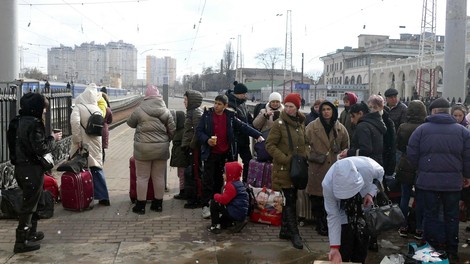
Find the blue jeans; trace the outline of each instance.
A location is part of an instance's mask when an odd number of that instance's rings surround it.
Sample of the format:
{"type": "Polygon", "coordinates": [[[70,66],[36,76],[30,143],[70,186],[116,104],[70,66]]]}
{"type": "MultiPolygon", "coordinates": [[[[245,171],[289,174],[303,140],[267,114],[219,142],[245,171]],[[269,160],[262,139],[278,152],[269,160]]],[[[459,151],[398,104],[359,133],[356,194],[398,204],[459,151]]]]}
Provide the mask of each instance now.
{"type": "Polygon", "coordinates": [[[458,250],[459,220],[459,209],[460,191],[446,192],[431,191],[425,190],[420,190],[418,194],[418,199],[422,199],[424,208],[423,212],[424,216],[423,220],[424,234],[424,239],[437,250],[444,250],[448,253],[457,254],[458,250]]]}
{"type": "Polygon", "coordinates": [[[90,167],[91,175],[92,173],[94,192],[94,198],[98,200],[109,200],[109,196],[105,178],[103,170],[97,167],[90,167]]]}

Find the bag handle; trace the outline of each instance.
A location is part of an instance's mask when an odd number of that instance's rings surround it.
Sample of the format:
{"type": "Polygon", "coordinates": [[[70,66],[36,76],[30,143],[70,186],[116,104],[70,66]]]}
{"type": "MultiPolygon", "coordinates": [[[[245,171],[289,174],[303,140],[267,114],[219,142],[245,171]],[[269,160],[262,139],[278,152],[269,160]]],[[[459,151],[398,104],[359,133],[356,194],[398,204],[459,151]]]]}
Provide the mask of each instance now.
{"type": "Polygon", "coordinates": [[[288,122],[284,122],[286,126],[288,136],[290,149],[292,151],[294,151],[292,139],[289,127],[287,123],[288,122]]]}

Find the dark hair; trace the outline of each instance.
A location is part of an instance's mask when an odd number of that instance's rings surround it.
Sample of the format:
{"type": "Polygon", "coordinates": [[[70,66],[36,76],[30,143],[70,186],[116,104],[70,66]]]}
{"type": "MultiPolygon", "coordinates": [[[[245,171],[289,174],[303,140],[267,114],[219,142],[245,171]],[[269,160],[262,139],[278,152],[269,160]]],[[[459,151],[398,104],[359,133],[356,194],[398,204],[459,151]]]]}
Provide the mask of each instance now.
{"type": "Polygon", "coordinates": [[[217,97],[216,95],[215,101],[217,101],[221,102],[225,105],[226,104],[228,104],[228,97],[225,95],[218,95],[217,97]]]}
{"type": "Polygon", "coordinates": [[[359,103],[357,103],[351,106],[349,111],[351,115],[352,114],[359,113],[361,110],[364,114],[369,113],[369,109],[367,105],[367,104],[362,101],[359,103]]]}

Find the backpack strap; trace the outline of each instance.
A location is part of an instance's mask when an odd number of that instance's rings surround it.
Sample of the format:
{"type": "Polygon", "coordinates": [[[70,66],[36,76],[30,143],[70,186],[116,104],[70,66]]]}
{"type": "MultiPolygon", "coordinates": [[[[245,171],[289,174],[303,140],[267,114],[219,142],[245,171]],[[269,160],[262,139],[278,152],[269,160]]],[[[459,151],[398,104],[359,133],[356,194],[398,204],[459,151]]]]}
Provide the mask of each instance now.
{"type": "MultiPolygon", "coordinates": [[[[82,105],[86,108],[90,115],[91,116],[92,115],[91,111],[87,108],[85,104],[77,104],[77,106],[82,105]]],[[[80,119],[80,124],[85,131],[86,131],[86,129],[83,125],[81,121],[81,117],[80,119]]]]}

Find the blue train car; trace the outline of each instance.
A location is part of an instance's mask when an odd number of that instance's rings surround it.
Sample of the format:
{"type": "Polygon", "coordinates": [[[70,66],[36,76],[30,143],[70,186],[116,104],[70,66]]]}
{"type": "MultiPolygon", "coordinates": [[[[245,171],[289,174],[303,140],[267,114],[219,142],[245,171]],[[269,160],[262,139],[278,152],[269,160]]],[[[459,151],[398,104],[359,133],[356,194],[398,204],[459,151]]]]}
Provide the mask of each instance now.
{"type": "MultiPolygon", "coordinates": [[[[83,84],[79,84],[77,83],[72,85],[67,83],[59,82],[49,82],[49,87],[51,91],[60,92],[71,92],[73,97],[74,98],[81,93],[86,89],[87,85],[83,84]]],[[[22,90],[23,94],[30,92],[48,92],[46,87],[46,81],[41,81],[33,79],[24,79],[23,81],[22,90]]],[[[112,98],[122,97],[127,95],[128,91],[125,89],[116,88],[110,87],[106,87],[108,96],[112,98]]],[[[97,89],[98,93],[102,87],[98,87],[97,89]]]]}

